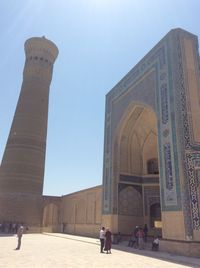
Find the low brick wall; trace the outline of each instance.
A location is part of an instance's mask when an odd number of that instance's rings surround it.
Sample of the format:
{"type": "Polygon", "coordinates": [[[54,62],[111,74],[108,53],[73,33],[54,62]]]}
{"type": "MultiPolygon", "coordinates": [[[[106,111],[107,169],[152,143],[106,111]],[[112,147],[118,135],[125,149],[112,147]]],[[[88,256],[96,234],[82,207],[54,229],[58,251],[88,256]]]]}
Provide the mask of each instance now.
{"type": "Polygon", "coordinates": [[[196,257],[200,257],[200,242],[192,241],[185,241],[169,240],[161,239],[160,242],[160,250],[175,254],[187,256],[196,257]]]}

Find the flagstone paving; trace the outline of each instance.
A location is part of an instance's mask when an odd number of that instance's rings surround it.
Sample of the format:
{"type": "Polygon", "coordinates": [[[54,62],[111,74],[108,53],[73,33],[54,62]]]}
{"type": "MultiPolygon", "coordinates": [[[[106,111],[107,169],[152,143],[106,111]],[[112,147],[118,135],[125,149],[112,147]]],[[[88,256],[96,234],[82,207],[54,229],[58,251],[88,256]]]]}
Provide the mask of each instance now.
{"type": "Polygon", "coordinates": [[[73,268],[80,268],[84,267],[93,268],[103,267],[120,268],[128,267],[132,268],[156,268],[160,267],[165,268],[178,267],[199,267],[200,259],[173,255],[161,252],[152,252],[149,250],[143,250],[141,251],[136,249],[128,248],[126,242],[121,243],[118,245],[113,245],[112,254],[101,254],[99,251],[100,248],[98,239],[62,234],[45,234],[25,234],[22,239],[22,248],[18,251],[14,250],[17,244],[17,240],[16,236],[0,236],[0,267],[9,268],[24,268],[22,267],[31,268],[58,268],[62,267],[73,268]]]}

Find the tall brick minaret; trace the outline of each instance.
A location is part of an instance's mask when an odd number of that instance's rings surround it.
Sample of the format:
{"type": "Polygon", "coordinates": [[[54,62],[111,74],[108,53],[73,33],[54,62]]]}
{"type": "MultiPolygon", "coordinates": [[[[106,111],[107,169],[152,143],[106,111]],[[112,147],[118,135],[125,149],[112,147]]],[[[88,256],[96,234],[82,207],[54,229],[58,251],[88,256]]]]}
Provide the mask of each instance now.
{"type": "Polygon", "coordinates": [[[42,218],[42,198],[45,160],[47,129],[49,92],[53,69],[53,64],[58,54],[58,50],[55,44],[45,38],[34,37],[29,39],[25,42],[25,50],[26,58],[23,75],[23,81],[19,98],[11,128],[0,168],[0,222],[4,221],[15,222],[22,222],[37,230],[40,226],[42,218]]]}

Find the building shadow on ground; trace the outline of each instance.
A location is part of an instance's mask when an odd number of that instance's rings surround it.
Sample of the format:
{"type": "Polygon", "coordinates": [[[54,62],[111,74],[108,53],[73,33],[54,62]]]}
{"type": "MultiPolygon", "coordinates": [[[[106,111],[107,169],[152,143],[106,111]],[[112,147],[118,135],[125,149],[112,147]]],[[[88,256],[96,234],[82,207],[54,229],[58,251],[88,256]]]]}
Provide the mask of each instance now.
{"type": "Polygon", "coordinates": [[[128,241],[124,241],[122,242],[118,244],[113,244],[112,247],[113,249],[126,252],[128,253],[142,256],[165,261],[175,264],[179,264],[188,267],[193,267],[191,268],[200,267],[198,266],[193,266],[195,265],[190,263],[192,262],[187,262],[187,260],[182,260],[180,259],[186,257],[161,251],[152,251],[151,248],[151,242],[145,243],[145,248],[141,250],[137,248],[132,247],[128,247],[128,241]]]}
{"type": "MultiPolygon", "coordinates": [[[[151,242],[149,242],[145,243],[145,249],[141,250],[132,247],[128,247],[128,241],[123,241],[118,244],[114,244],[112,245],[112,249],[126,252],[132,254],[138,255],[151,258],[169,262],[174,264],[178,264],[182,265],[186,267],[197,268],[200,266],[195,263],[199,261],[197,261],[194,263],[192,263],[192,257],[190,261],[189,258],[191,257],[182,256],[161,251],[156,251],[156,252],[151,250],[151,242]]],[[[69,236],[66,234],[46,233],[42,233],[45,235],[55,236],[55,237],[81,242],[98,246],[100,249],[100,242],[98,238],[96,239],[87,237],[72,235],[69,236]]],[[[199,258],[195,258],[196,261],[199,258]]]]}

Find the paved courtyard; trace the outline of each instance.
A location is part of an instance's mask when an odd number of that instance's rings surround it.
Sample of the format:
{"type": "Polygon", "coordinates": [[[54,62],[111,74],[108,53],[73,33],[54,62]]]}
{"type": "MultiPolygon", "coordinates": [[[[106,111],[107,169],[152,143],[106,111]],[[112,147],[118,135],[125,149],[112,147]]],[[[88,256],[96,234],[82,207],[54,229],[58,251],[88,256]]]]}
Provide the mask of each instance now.
{"type": "Polygon", "coordinates": [[[112,250],[112,254],[99,254],[99,243],[98,239],[73,236],[62,234],[25,234],[22,239],[22,245],[21,250],[17,251],[15,249],[17,242],[16,236],[0,236],[0,267],[4,267],[15,268],[20,267],[33,268],[31,267],[40,268],[57,268],[61,267],[74,268],[84,267],[91,268],[106,267],[121,268],[125,267],[148,268],[160,267],[164,268],[179,267],[199,267],[200,259],[183,257],[160,252],[152,252],[148,250],[140,251],[136,249],[128,248],[125,243],[119,245],[115,245],[112,250]]]}

